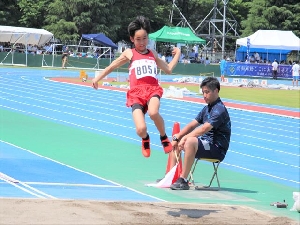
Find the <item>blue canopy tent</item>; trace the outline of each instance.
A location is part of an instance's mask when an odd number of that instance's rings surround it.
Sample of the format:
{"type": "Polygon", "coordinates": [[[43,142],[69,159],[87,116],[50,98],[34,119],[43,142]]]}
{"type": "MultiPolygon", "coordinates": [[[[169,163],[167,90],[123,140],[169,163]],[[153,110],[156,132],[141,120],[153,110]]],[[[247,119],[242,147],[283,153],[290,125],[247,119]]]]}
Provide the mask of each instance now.
{"type": "Polygon", "coordinates": [[[82,34],[82,38],[88,40],[89,40],[104,46],[114,48],[112,49],[116,49],[119,47],[114,43],[112,43],[114,42],[102,33],[97,33],[99,34],[82,34]]]}
{"type": "MultiPolygon", "coordinates": [[[[292,51],[290,50],[273,49],[257,48],[251,48],[250,46],[250,51],[249,56],[254,55],[255,52],[259,53],[261,59],[264,60],[264,59],[269,60],[272,62],[273,61],[276,59],[279,61],[279,60],[283,60],[286,61],[287,57],[287,55],[292,51]]],[[[245,60],[247,56],[247,48],[246,46],[242,46],[238,48],[236,52],[236,60],[241,61],[245,61],[245,60]]]]}
{"type": "Polygon", "coordinates": [[[97,52],[100,48],[100,51],[95,54],[94,57],[99,59],[100,58],[109,58],[110,60],[111,61],[114,57],[112,49],[117,49],[118,47],[115,43],[104,34],[103,33],[99,33],[95,34],[82,34],[82,36],[78,45],[77,50],[77,52],[81,45],[80,44],[82,40],[83,39],[91,41],[91,47],[94,48],[94,52],[96,46],[97,52]],[[97,46],[94,45],[96,44],[101,45],[101,47],[97,46]]]}

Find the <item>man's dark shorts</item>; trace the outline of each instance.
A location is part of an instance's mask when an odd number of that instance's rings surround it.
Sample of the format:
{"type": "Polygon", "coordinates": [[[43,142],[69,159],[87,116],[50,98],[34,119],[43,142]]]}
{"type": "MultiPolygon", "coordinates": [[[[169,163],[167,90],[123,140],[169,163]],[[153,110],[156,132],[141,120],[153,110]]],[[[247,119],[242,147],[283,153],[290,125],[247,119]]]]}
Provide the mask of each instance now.
{"type": "Polygon", "coordinates": [[[221,162],[225,157],[226,152],[220,149],[217,145],[213,144],[209,144],[208,141],[201,139],[201,137],[199,137],[198,140],[198,150],[196,154],[195,158],[202,158],[219,159],[221,162]]]}

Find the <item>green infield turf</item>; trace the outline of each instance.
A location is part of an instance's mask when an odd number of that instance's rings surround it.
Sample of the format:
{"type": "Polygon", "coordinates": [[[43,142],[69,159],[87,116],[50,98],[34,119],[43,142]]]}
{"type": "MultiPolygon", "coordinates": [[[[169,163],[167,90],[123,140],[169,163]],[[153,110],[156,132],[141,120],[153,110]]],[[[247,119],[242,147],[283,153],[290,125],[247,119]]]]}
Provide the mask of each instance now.
{"type": "MultiPolygon", "coordinates": [[[[220,97],[223,98],[251,102],[256,103],[273,105],[289,107],[294,108],[300,108],[300,90],[287,90],[279,89],[257,88],[239,87],[221,86],[220,97]]],[[[196,85],[181,83],[175,83],[171,85],[179,88],[183,88],[185,87],[192,92],[199,93],[199,84],[194,84],[196,85]]],[[[160,85],[164,88],[169,88],[171,84],[164,84],[164,83],[160,85]]],[[[113,85],[127,84],[127,82],[114,82],[113,85]]]]}
{"type": "MultiPolygon", "coordinates": [[[[236,87],[222,86],[220,92],[220,96],[223,98],[251,102],[265,104],[282,106],[296,108],[300,108],[300,90],[286,90],[278,89],[258,88],[236,87]]],[[[173,86],[182,88],[185,87],[189,90],[193,92],[199,92],[199,88],[197,84],[197,86],[188,86],[184,84],[173,85],[173,86]]],[[[163,84],[162,87],[167,88],[171,85],[167,85],[163,84]]]]}

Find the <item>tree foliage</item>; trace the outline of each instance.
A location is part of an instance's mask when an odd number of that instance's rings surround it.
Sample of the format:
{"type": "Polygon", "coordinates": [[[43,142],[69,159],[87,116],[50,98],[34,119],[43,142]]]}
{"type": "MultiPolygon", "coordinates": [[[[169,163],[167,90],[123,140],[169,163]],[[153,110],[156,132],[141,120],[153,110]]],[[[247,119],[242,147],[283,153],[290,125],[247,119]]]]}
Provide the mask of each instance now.
{"type": "Polygon", "coordinates": [[[18,2],[18,6],[20,9],[21,14],[22,12],[21,17],[19,21],[22,26],[28,27],[41,28],[44,24],[40,22],[44,20],[46,13],[47,15],[47,7],[51,1],[52,0],[19,0],[18,2]]]}
{"type": "MultiPolygon", "coordinates": [[[[211,0],[176,0],[175,2],[177,7],[172,7],[174,1],[166,0],[57,0],[2,0],[0,3],[0,24],[5,25],[30,27],[47,29],[54,34],[54,36],[64,42],[72,40],[78,41],[82,34],[103,32],[115,42],[122,40],[129,41],[127,29],[129,23],[138,15],[143,15],[149,18],[151,22],[152,32],[159,30],[163,25],[176,26],[188,26],[188,24],[195,30],[197,35],[209,33],[211,28],[205,21],[210,21],[213,17],[213,9],[215,1],[211,0]],[[172,24],[170,21],[170,15],[172,15],[172,24]]],[[[224,2],[228,2],[226,15],[228,19],[237,21],[237,31],[240,35],[245,36],[249,35],[260,29],[292,30],[296,35],[300,36],[300,5],[299,0],[216,0],[218,10],[216,19],[222,20],[222,9],[224,2]]],[[[235,40],[228,40],[227,44],[233,42],[235,40]]],[[[223,27],[216,27],[220,30],[223,27]]]]}
{"type": "Polygon", "coordinates": [[[260,29],[265,30],[292,30],[296,35],[300,36],[300,5],[299,0],[255,0],[246,3],[249,9],[249,12],[246,20],[242,21],[242,25],[244,29],[242,31],[242,36],[247,36],[251,34],[260,29]]]}
{"type": "Polygon", "coordinates": [[[18,21],[21,16],[21,13],[17,3],[19,1],[17,0],[1,0],[0,3],[0,23],[1,25],[12,26],[18,26],[18,21]]]}

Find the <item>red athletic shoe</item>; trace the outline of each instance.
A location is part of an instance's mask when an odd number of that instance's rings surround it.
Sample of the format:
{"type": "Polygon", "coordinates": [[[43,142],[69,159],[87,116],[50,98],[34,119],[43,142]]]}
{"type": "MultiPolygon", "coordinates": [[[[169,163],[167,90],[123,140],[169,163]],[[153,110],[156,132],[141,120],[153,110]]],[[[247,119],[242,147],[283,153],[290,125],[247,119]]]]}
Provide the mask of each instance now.
{"type": "Polygon", "coordinates": [[[150,138],[147,140],[142,139],[142,153],[144,156],[145,157],[150,157],[150,138]]]}
{"type": "Polygon", "coordinates": [[[167,138],[163,140],[162,139],[161,143],[163,147],[165,154],[166,154],[170,153],[173,149],[173,147],[168,138],[167,138]]]}

